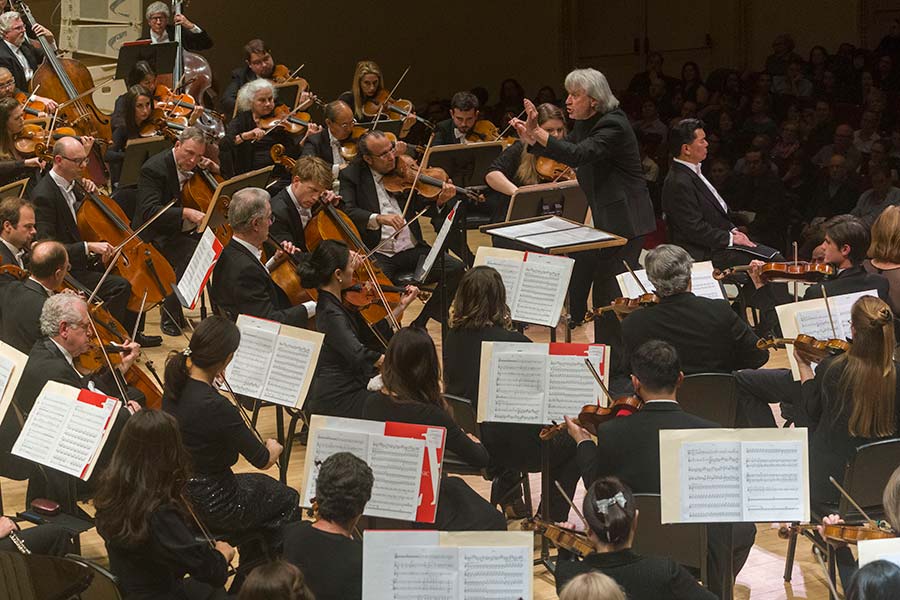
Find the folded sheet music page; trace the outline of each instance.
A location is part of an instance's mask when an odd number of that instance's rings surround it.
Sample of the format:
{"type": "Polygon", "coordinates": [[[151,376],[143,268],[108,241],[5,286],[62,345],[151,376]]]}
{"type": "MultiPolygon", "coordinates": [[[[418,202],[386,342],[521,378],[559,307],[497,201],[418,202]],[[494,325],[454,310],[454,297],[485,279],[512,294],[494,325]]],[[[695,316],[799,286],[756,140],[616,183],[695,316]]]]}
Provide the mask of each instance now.
{"type": "MultiPolygon", "coordinates": [[[[714,299],[726,299],[721,283],[713,278],[713,265],[710,261],[692,263],[691,282],[691,290],[694,295],[714,299]]],[[[628,297],[636,297],[645,293],[637,283],[630,273],[626,271],[616,276],[618,284],[623,296],[628,297]]],[[[634,271],[636,277],[640,280],[647,292],[653,292],[654,288],[647,275],[645,269],[634,271]]]]}
{"type": "Polygon", "coordinates": [[[810,512],[807,432],[806,428],[770,429],[704,429],[660,431],[660,486],[663,523],[771,522],[808,521],[810,512]]]}
{"type": "Polygon", "coordinates": [[[20,352],[15,348],[1,341],[0,342],[0,421],[2,421],[10,407],[11,402],[28,358],[26,354],[20,352]]]}
{"type": "Polygon", "coordinates": [[[241,334],[240,344],[231,362],[226,369],[226,378],[235,393],[294,408],[302,408],[309,390],[324,338],[324,334],[242,314],[238,316],[237,324],[241,334]]]}
{"type": "Polygon", "coordinates": [[[216,262],[223,251],[223,246],[211,229],[207,229],[203,234],[181,278],[177,283],[174,290],[179,300],[184,307],[193,309],[201,291],[206,284],[212,272],[216,262]]]}
{"type": "Polygon", "coordinates": [[[512,600],[532,597],[533,559],[533,535],[528,532],[462,532],[410,531],[371,531],[364,538],[363,575],[363,597],[369,600],[425,599],[444,600],[512,600]]]}
{"type": "MultiPolygon", "coordinates": [[[[863,296],[877,296],[877,290],[863,291],[829,297],[828,302],[832,318],[829,318],[824,299],[820,298],[784,304],[775,307],[784,338],[791,339],[802,333],[823,340],[834,338],[845,340],[851,338],[850,319],[850,311],[856,300],[863,296]],[[835,326],[832,330],[832,319],[835,326]]],[[[793,351],[793,345],[787,345],[787,354],[794,380],[799,381],[800,377],[793,351]]]]}
{"type": "Polygon", "coordinates": [[[863,567],[867,564],[876,560],[885,560],[900,566],[900,537],[881,539],[863,540],[858,543],[859,567],[863,567]]]}
{"type": "Polygon", "coordinates": [[[12,450],[14,454],[87,481],[90,477],[96,460],[105,444],[121,403],[119,400],[95,392],[66,385],[49,380],[39,395],[12,450]]]}

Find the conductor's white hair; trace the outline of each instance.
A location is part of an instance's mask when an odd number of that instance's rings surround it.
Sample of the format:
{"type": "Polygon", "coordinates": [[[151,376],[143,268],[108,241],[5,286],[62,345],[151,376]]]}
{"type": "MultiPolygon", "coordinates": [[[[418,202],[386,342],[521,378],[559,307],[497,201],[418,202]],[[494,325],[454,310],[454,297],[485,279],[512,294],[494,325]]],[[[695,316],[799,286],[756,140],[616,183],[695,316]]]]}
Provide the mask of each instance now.
{"type": "Polygon", "coordinates": [[[161,13],[165,14],[167,18],[171,18],[171,11],[168,5],[163,2],[157,1],[150,4],[147,8],[145,12],[145,17],[148,21],[152,15],[161,13]]]}
{"type": "Polygon", "coordinates": [[[51,296],[44,304],[40,318],[40,331],[43,336],[52,337],[58,334],[61,323],[80,323],[83,315],[82,308],[86,306],[85,300],[74,294],[61,293],[51,296]]]}
{"type": "Polygon", "coordinates": [[[577,90],[585,92],[588,96],[598,101],[597,112],[604,114],[619,107],[619,102],[612,92],[606,77],[600,72],[592,68],[574,69],[566,76],[564,84],[568,93],[577,90]]]}
{"type": "Polygon", "coordinates": [[[266,79],[258,78],[245,84],[239,89],[236,100],[236,104],[239,111],[245,111],[250,109],[255,96],[261,91],[266,90],[274,95],[274,86],[272,82],[266,79]]]}

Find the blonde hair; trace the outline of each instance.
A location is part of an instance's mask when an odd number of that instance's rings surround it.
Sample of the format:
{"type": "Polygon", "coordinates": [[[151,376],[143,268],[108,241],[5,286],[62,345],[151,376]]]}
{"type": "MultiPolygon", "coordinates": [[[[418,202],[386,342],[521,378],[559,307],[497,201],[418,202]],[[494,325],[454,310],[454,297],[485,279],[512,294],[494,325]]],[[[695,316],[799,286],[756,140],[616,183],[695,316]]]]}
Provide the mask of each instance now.
{"type": "MultiPolygon", "coordinates": [[[[536,156],[528,151],[528,146],[523,144],[521,159],[518,167],[516,171],[516,177],[521,183],[521,185],[532,185],[541,183],[541,177],[536,168],[536,156]]],[[[566,121],[562,111],[558,106],[548,103],[543,103],[537,107],[538,119],[538,124],[542,125],[549,120],[558,119],[565,125],[566,121]]]]}
{"type": "Polygon", "coordinates": [[[885,208],[873,224],[871,230],[871,240],[868,250],[868,258],[893,263],[900,263],[900,206],[892,205],[885,208]]]}
{"type": "Polygon", "coordinates": [[[592,571],[579,575],[572,579],[564,586],[559,595],[559,600],[626,600],[625,591],[610,577],[598,571],[592,571]]]}
{"type": "Polygon", "coordinates": [[[882,498],[886,519],[895,532],[900,532],[900,466],[894,471],[885,487],[882,498]]]}
{"type": "Polygon", "coordinates": [[[854,331],[851,349],[833,361],[831,368],[840,365],[844,367],[838,383],[840,397],[845,404],[834,416],[835,420],[844,413],[845,408],[849,410],[848,431],[852,437],[875,438],[889,436],[896,432],[895,398],[896,370],[893,358],[895,343],[893,315],[889,307],[884,301],[872,296],[863,296],[856,301],[851,310],[851,321],[854,331]]]}
{"type": "Polygon", "coordinates": [[[362,78],[367,75],[373,74],[379,77],[379,87],[383,87],[383,76],[380,68],[374,61],[368,60],[363,60],[358,62],[356,68],[352,85],[352,90],[354,101],[353,109],[356,118],[361,119],[365,117],[363,110],[363,106],[366,100],[363,96],[360,83],[362,78]]]}
{"type": "Polygon", "coordinates": [[[332,170],[324,160],[318,157],[312,156],[301,156],[296,160],[292,171],[292,175],[299,178],[301,182],[312,182],[327,190],[331,188],[333,181],[333,177],[332,170]]]}

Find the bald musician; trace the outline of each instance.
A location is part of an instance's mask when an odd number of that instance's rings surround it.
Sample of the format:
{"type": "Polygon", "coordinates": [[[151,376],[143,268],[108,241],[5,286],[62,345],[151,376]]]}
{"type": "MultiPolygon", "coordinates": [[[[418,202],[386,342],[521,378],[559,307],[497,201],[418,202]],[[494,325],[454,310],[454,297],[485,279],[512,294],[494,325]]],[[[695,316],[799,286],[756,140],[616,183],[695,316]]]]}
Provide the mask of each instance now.
{"type": "Polygon", "coordinates": [[[311,134],[304,145],[301,153],[305,156],[316,156],[325,161],[332,170],[333,176],[337,177],[338,171],[347,164],[341,153],[341,144],[350,138],[355,121],[351,107],[340,99],[327,104],[324,110],[325,126],[319,133],[311,134]]]}

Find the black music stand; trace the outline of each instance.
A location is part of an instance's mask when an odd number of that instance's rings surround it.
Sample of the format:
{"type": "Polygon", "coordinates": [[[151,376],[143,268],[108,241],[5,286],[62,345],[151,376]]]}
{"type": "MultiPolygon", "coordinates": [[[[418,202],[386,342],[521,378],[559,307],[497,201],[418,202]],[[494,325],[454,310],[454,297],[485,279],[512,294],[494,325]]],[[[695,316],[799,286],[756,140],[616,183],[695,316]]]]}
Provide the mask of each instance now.
{"type": "Polygon", "coordinates": [[[176,42],[168,42],[157,44],[151,44],[149,40],[122,44],[119,51],[115,79],[127,80],[128,76],[138,61],[147,61],[157,73],[172,73],[175,62],[178,46],[176,42]]]}
{"type": "Polygon", "coordinates": [[[520,187],[512,194],[505,221],[516,221],[529,218],[548,215],[555,215],[579,223],[584,223],[587,215],[588,205],[587,199],[582,189],[575,180],[562,182],[540,184],[520,187]]]}
{"type": "Polygon", "coordinates": [[[119,188],[137,186],[141,168],[149,158],[161,152],[170,150],[174,145],[171,141],[161,135],[144,138],[138,138],[129,140],[126,146],[119,182],[119,188]]]}
{"type": "Polygon", "coordinates": [[[256,187],[264,190],[274,168],[274,164],[260,169],[242,174],[225,181],[220,182],[213,195],[204,218],[196,230],[201,233],[208,227],[215,229],[227,223],[227,211],[231,196],[239,190],[250,187],[256,187]],[[221,205],[221,210],[217,209],[221,205]]]}
{"type": "Polygon", "coordinates": [[[441,167],[453,181],[455,185],[465,187],[484,185],[486,175],[491,165],[501,153],[504,147],[503,142],[493,142],[466,144],[456,144],[430,147],[423,158],[422,163],[424,167],[441,167]]]}

